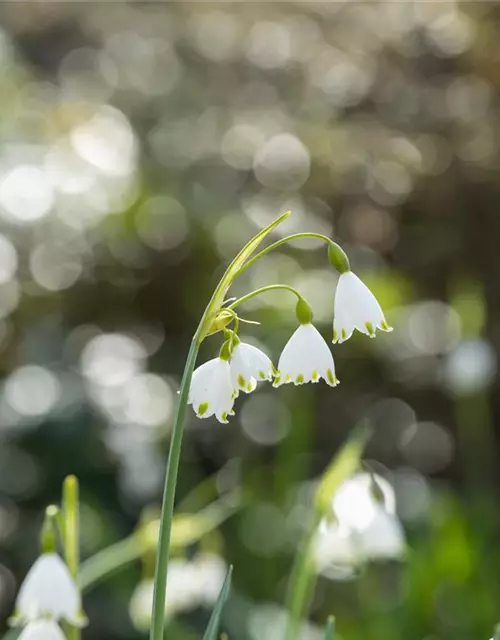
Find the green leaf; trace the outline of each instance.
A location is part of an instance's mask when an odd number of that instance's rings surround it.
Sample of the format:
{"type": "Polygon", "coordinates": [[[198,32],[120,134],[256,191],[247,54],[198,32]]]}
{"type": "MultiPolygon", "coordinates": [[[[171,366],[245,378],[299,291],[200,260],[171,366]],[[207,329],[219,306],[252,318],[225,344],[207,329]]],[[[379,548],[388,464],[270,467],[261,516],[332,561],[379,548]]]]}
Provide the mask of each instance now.
{"type": "Polygon", "coordinates": [[[325,631],[325,640],[334,640],[335,630],[335,620],[333,616],[332,616],[328,618],[328,619],[325,631]]]}
{"type": "Polygon", "coordinates": [[[338,487],[354,473],[357,471],[365,447],[371,435],[371,429],[365,425],[354,429],[350,437],[333,460],[323,475],[316,493],[315,500],[316,512],[318,516],[323,516],[328,517],[331,513],[331,505],[332,499],[338,487]]]}
{"type": "Polygon", "coordinates": [[[289,210],[280,216],[257,234],[244,246],[231,263],[222,277],[213,294],[196,333],[196,341],[200,344],[209,331],[214,320],[225,299],[227,291],[243,265],[271,231],[288,217],[291,213],[289,210]]]}
{"type": "Polygon", "coordinates": [[[222,610],[229,594],[232,571],[232,566],[230,566],[223,585],[220,592],[204,635],[202,640],[217,640],[217,638],[222,610]]]}

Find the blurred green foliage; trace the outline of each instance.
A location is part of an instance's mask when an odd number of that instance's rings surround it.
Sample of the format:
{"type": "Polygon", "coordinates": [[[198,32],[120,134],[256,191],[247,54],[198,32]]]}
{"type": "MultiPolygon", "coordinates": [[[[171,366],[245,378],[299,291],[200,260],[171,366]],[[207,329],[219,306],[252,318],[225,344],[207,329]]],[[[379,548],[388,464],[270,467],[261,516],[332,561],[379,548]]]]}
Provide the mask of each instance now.
{"type": "MultiPolygon", "coordinates": [[[[81,482],[82,559],[132,534],[159,504],[173,408],[190,337],[223,269],[249,238],[283,211],[294,212],[282,233],[314,230],[336,239],[346,250],[353,267],[379,297],[395,330],[372,341],[357,336],[333,349],[340,387],[263,389],[239,401],[230,425],[189,418],[177,496],[195,498],[182,512],[194,513],[230,491],[241,491],[241,508],[177,555],[189,559],[210,551],[236,567],[222,625],[232,640],[273,640],[270,621],[280,619],[289,570],[311,506],[312,486],[356,423],[369,421],[375,433],[365,454],[372,468],[392,481],[410,549],[405,563],[374,563],[348,580],[319,579],[307,634],[322,639],[328,615],[336,615],[336,637],[345,640],[487,640],[500,616],[498,489],[499,485],[500,385],[497,368],[500,339],[499,183],[500,15],[498,2],[296,2],[280,3],[5,3],[0,6],[0,283],[0,611],[5,631],[19,584],[35,557],[45,506],[59,499],[63,477],[74,472],[81,482]]],[[[298,287],[312,304],[318,326],[330,338],[335,278],[323,246],[305,240],[265,258],[235,282],[234,296],[278,280],[298,287]]],[[[137,586],[152,579],[152,558],[147,554],[89,592],[84,601],[90,621],[84,638],[127,640],[146,636],[128,610],[137,586]]],[[[243,328],[276,360],[295,324],[291,298],[270,294],[242,309],[243,315],[262,324],[243,328]]],[[[170,621],[169,637],[181,640],[200,637],[212,608],[202,603],[170,621]]],[[[215,335],[203,345],[201,360],[215,355],[221,343],[215,335]]]]}

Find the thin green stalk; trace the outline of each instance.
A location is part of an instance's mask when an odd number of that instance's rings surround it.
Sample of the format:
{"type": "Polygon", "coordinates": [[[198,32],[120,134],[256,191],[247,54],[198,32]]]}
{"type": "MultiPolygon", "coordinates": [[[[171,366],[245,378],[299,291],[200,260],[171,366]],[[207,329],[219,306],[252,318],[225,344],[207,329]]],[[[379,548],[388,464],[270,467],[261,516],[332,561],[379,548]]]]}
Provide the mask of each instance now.
{"type": "Polygon", "coordinates": [[[319,519],[315,514],[306,532],[299,551],[296,555],[289,582],[286,599],[286,609],[289,613],[285,638],[285,640],[297,640],[299,636],[301,621],[310,604],[314,590],[316,579],[316,572],[313,565],[313,545],[315,536],[319,523],[319,519]]]}
{"type": "MultiPolygon", "coordinates": [[[[63,493],[62,506],[64,525],[64,549],[65,561],[72,576],[76,581],[78,580],[79,560],[79,490],[78,481],[75,476],[71,475],[65,478],[63,485],[63,493]]],[[[79,640],[81,635],[78,627],[68,625],[66,635],[68,640],[79,640]]]]}
{"type": "Polygon", "coordinates": [[[183,433],[183,427],[192,375],[194,368],[199,346],[198,341],[193,339],[187,358],[182,380],[175,418],[174,420],[166,472],[162,507],[160,518],[160,525],[154,583],[153,607],[150,634],[150,640],[163,640],[165,611],[166,585],[175,494],[183,433]]]}
{"type": "MultiPolygon", "coordinates": [[[[143,556],[147,552],[152,550],[152,535],[140,528],[128,537],[110,545],[82,563],[80,570],[79,581],[80,588],[85,591],[127,565],[143,556]]],[[[171,546],[177,548],[183,548],[196,542],[203,536],[214,529],[239,508],[241,501],[239,490],[234,490],[229,494],[205,507],[196,514],[182,513],[173,517],[173,529],[171,537],[171,546]],[[190,522],[189,526],[185,526],[188,518],[190,522]]],[[[154,521],[144,526],[147,530],[158,527],[160,522],[154,521]]],[[[153,544],[156,546],[156,536],[153,544]]]]}
{"type": "Polygon", "coordinates": [[[138,533],[134,534],[109,546],[97,553],[82,564],[79,580],[79,586],[83,593],[91,587],[98,583],[106,577],[114,573],[129,563],[140,558],[143,554],[144,550],[144,546],[138,533]]]}
{"type": "Polygon", "coordinates": [[[341,253],[348,264],[348,260],[347,257],[339,245],[323,234],[311,232],[306,232],[289,235],[270,245],[251,258],[241,266],[236,275],[239,276],[251,266],[266,254],[282,245],[294,240],[304,238],[315,238],[323,241],[334,248],[341,253]]]}
{"type": "Polygon", "coordinates": [[[264,286],[245,295],[238,299],[227,307],[225,307],[229,310],[231,310],[250,299],[263,293],[274,290],[285,290],[290,292],[294,294],[300,300],[302,300],[302,297],[298,291],[294,288],[288,285],[282,284],[274,284],[272,285],[264,286]]]}

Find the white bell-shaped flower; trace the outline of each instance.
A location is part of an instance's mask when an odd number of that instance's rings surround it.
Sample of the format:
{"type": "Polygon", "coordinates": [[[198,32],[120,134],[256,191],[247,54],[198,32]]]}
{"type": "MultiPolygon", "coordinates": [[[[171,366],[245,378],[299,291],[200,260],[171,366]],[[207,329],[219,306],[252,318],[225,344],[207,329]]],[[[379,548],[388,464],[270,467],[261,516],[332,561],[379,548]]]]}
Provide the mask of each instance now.
{"type": "Polygon", "coordinates": [[[389,482],[380,476],[367,473],[360,473],[345,481],[339,488],[332,501],[332,509],[335,517],[333,522],[324,521],[320,524],[315,543],[315,553],[318,569],[327,576],[335,577],[336,573],[332,569],[332,565],[354,568],[363,563],[379,559],[398,559],[405,555],[406,546],[403,528],[395,512],[395,493],[389,482]]]}
{"type": "Polygon", "coordinates": [[[53,620],[46,619],[42,619],[30,623],[25,627],[20,635],[19,634],[18,640],[66,640],[66,637],[57,623],[53,620]]]}
{"type": "Polygon", "coordinates": [[[197,367],[193,374],[187,403],[192,405],[198,418],[207,418],[213,415],[222,423],[227,423],[229,415],[234,415],[233,408],[235,393],[231,382],[230,367],[228,360],[217,357],[197,367]]]}
{"type": "Polygon", "coordinates": [[[380,305],[371,291],[352,271],[346,271],[340,275],[337,286],[334,305],[334,319],[333,342],[344,342],[350,337],[355,329],[373,338],[377,328],[383,331],[392,331],[386,320],[380,305]]]}
{"type": "Polygon", "coordinates": [[[82,626],[85,621],[82,615],[81,606],[81,601],[78,589],[66,565],[58,554],[53,552],[42,554],[34,563],[21,586],[16,603],[14,619],[22,623],[33,621],[39,618],[51,618],[57,620],[63,619],[76,626],[82,626]]]}
{"type": "Polygon", "coordinates": [[[231,381],[234,388],[249,393],[255,389],[258,381],[272,380],[273,376],[273,365],[269,357],[261,350],[249,344],[239,341],[232,351],[230,362],[231,381]]]}
{"type": "Polygon", "coordinates": [[[277,387],[282,384],[292,382],[296,385],[311,382],[318,382],[321,377],[331,386],[336,386],[339,382],[335,375],[335,370],[333,357],[328,345],[319,332],[311,323],[304,323],[298,327],[285,346],[280,357],[278,365],[278,373],[273,386],[277,387]]]}

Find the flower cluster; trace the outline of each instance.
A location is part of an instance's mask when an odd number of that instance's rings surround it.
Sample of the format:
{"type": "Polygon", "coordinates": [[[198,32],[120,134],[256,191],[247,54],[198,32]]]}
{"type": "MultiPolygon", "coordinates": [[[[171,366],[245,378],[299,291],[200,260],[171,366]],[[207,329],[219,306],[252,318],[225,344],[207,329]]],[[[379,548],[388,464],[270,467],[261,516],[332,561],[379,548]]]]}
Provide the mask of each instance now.
{"type": "MultiPolygon", "coordinates": [[[[207,418],[214,415],[221,422],[226,423],[229,416],[234,415],[234,402],[240,391],[251,394],[256,388],[258,382],[273,381],[274,388],[289,382],[298,385],[311,382],[315,383],[322,379],[333,388],[339,383],[335,371],[333,356],[327,343],[312,323],[312,312],[306,301],[293,289],[284,285],[272,285],[261,291],[273,288],[286,288],[298,296],[297,315],[300,325],[285,345],[276,370],[269,357],[260,349],[240,341],[235,331],[225,330],[227,339],[222,348],[219,356],[199,366],[193,373],[188,399],[198,418],[207,418]]],[[[333,343],[343,342],[351,336],[355,329],[374,338],[376,330],[391,331],[380,306],[372,292],[352,271],[348,270],[340,274],[334,304],[333,343]]],[[[221,311],[220,317],[225,323],[238,318],[232,309],[239,303],[261,292],[256,291],[221,311]]]]}
{"type": "Polygon", "coordinates": [[[12,624],[26,625],[18,640],[64,640],[65,636],[58,625],[59,621],[64,620],[75,626],[82,627],[85,621],[82,614],[81,601],[78,589],[66,565],[58,554],[54,552],[49,552],[41,555],[34,563],[21,586],[17,599],[15,612],[12,620],[12,624]]]}
{"type": "Polygon", "coordinates": [[[402,527],[396,515],[395,493],[392,485],[381,476],[368,473],[358,473],[343,483],[335,494],[332,503],[333,520],[321,522],[316,538],[315,552],[318,569],[327,576],[334,578],[338,575],[344,577],[361,564],[371,560],[401,558],[405,552],[405,540],[402,527]]]}

